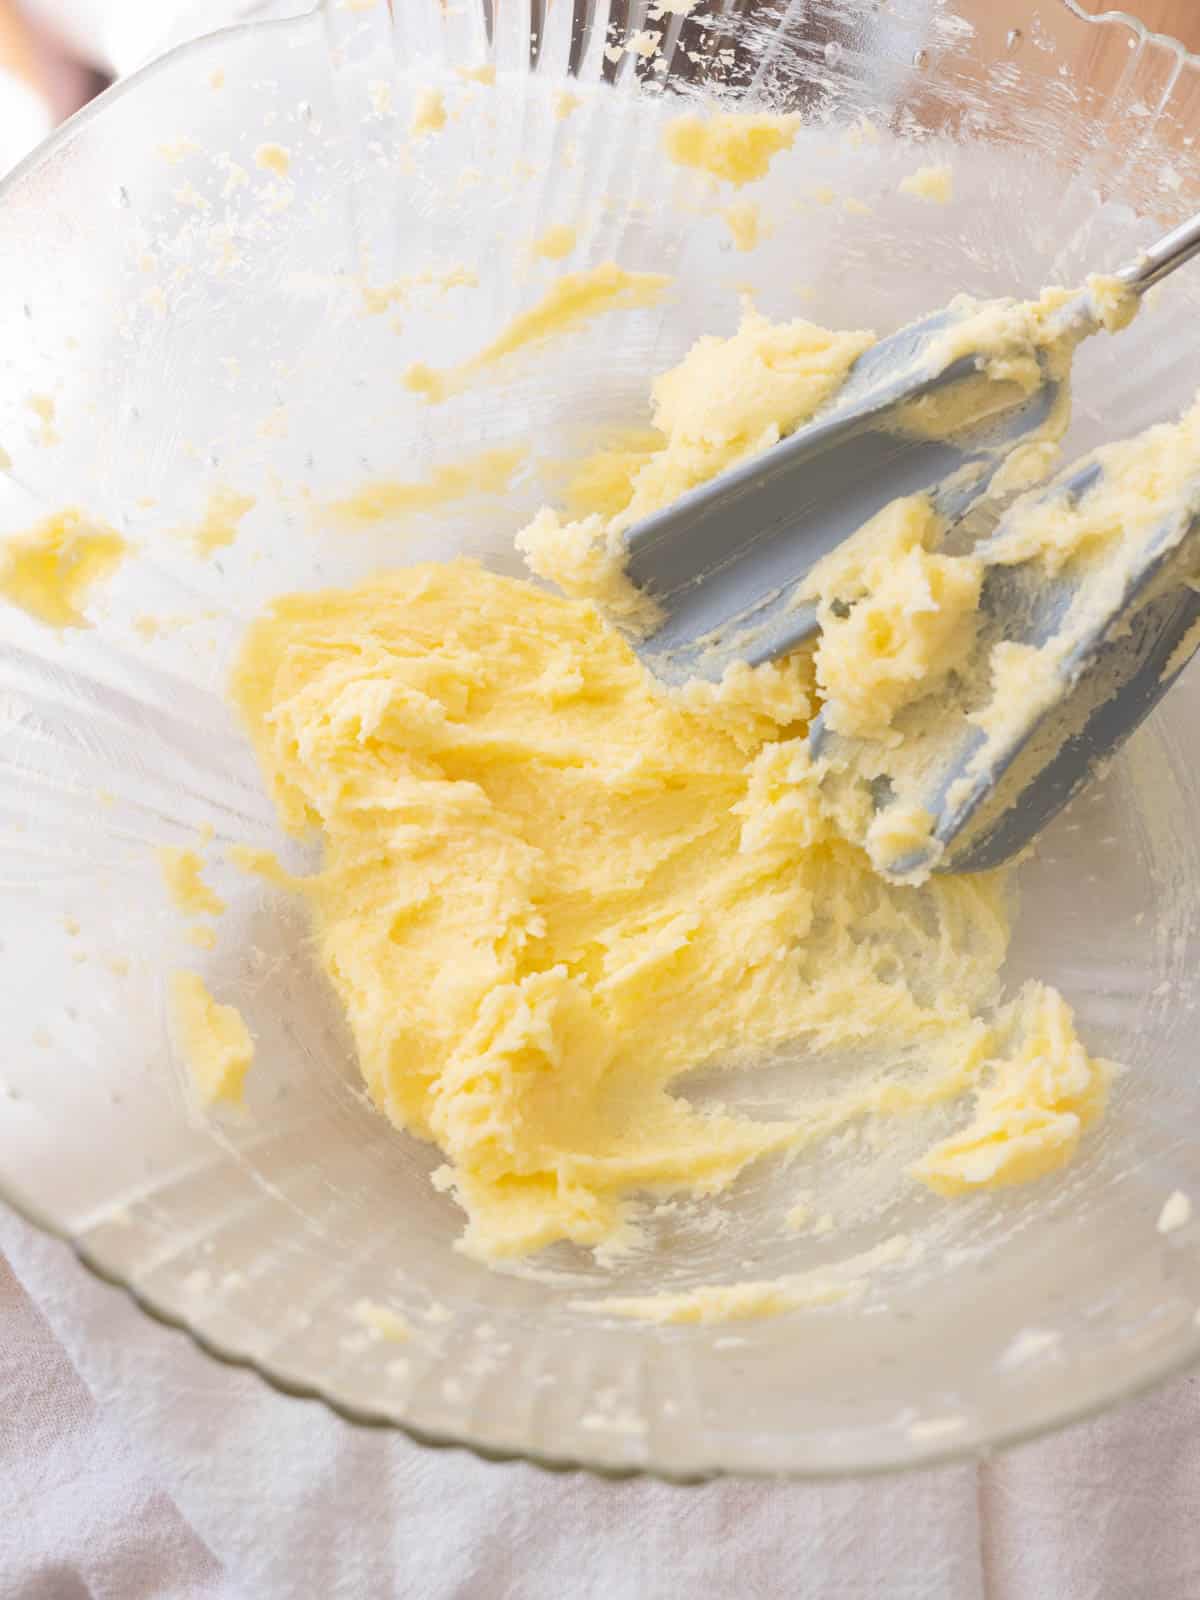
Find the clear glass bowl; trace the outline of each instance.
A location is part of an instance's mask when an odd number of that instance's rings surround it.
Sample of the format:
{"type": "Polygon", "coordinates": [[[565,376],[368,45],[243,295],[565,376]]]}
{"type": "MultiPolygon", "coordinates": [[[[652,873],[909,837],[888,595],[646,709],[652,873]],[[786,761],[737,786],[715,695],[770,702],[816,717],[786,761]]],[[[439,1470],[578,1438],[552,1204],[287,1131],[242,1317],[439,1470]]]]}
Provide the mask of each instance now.
{"type": "MultiPolygon", "coordinates": [[[[13,461],[0,498],[3,531],[69,502],[117,524],[141,549],[106,591],[91,629],[55,636],[8,607],[0,617],[0,881],[7,1044],[0,1076],[0,1170],[6,1199],[207,1349],[353,1417],[491,1453],[690,1478],[729,1471],[834,1474],[883,1469],[993,1446],[1090,1412],[1180,1368],[1200,1352],[1200,1231],[1155,1232],[1162,1201],[1176,1187],[1200,1196],[1198,805],[1200,673],[1193,669],[1103,779],[1050,829],[1024,880],[1011,975],[1041,974],[1067,991],[1092,1046],[1126,1063],[1108,1119],[1066,1174],[1022,1191],[942,1203],[902,1181],[903,1144],[868,1168],[852,1148],[830,1149],[805,1172],[844,1226],[824,1240],[782,1227],[784,1176],[764,1163],[718,1206],[680,1206],[657,1222],[653,1249],[611,1270],[558,1248],[523,1273],[490,1272],[453,1249],[461,1217],[428,1182],[437,1152],[395,1132],[365,1101],[348,1042],[294,904],[223,860],[233,842],[304,855],[283,839],[222,689],[240,628],[272,594],[464,549],[515,572],[511,535],[554,488],[556,463],[646,410],[646,380],[703,332],[731,328],[741,286],[768,312],[886,330],[957,291],[1021,292],[1117,263],[1197,198],[1198,63],[1118,16],[1088,22],[1068,3],[722,5],[648,22],[643,4],[397,5],[333,0],[310,15],[257,22],[188,45],[105,96],[13,175],[2,192],[0,439],[13,461]],[[397,382],[410,360],[451,361],[476,349],[560,269],[530,259],[529,241],[562,221],[578,228],[574,267],[606,259],[675,275],[669,302],[581,332],[434,410],[397,382]],[[665,1329],[597,1317],[577,1300],[805,1269],[865,1249],[900,1230],[925,1243],[922,1261],[880,1273],[864,1302],[755,1322],[665,1329]],[[807,126],[755,195],[774,230],[753,253],[734,253],[709,185],[660,157],[660,124],[683,94],[802,109],[807,126]],[[165,975],[192,965],[243,1010],[260,1044],[243,1120],[194,1112],[164,1012],[165,975]],[[316,527],[311,507],[381,474],[414,479],[466,452],[517,441],[533,453],[512,490],[356,536],[316,527]],[[209,823],[211,875],[229,904],[214,951],[194,950],[163,892],[152,846],[189,843],[209,823]],[[215,484],[257,497],[236,542],[202,562],[178,530],[197,523],[215,484]],[[946,158],[957,192],[944,210],[896,193],[903,173],[946,158]],[[435,139],[409,142],[415,95],[441,83],[452,117],[435,139]],[[414,1329],[402,1346],[371,1335],[352,1312],[362,1298],[394,1307],[414,1329]],[[655,60],[614,48],[646,25],[666,35],[655,60]],[[262,164],[265,143],[287,147],[286,175],[262,164]],[[363,294],[426,272],[404,297],[363,294]],[[454,72],[493,61],[494,87],[454,72]],[[581,103],[561,116],[568,74],[581,103]]],[[[1071,447],[1135,429],[1185,404],[1200,370],[1200,271],[1176,278],[1127,334],[1083,349],[1071,447]]]]}

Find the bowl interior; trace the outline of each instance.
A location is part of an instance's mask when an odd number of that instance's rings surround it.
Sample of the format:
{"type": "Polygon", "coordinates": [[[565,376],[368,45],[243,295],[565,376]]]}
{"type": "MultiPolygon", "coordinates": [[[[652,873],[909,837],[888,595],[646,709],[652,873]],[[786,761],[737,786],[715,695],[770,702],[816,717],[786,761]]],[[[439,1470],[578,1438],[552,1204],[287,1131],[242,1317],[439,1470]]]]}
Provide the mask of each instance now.
{"type": "MultiPolygon", "coordinates": [[[[580,3],[516,19],[430,4],[341,6],[224,33],[185,48],[104,98],[7,184],[0,292],[0,532],[71,502],[116,525],[139,549],[107,589],[96,627],[55,636],[10,608],[0,613],[0,901],[9,1029],[0,1096],[0,1176],[6,1196],[209,1344],[352,1412],[497,1451],[673,1473],[868,1471],[1016,1437],[1128,1393],[1197,1353],[1200,1234],[1155,1232],[1168,1193],[1200,1190],[1194,1038],[1200,964],[1195,668],[1024,866],[1010,980],[1037,974],[1065,990],[1091,1048],[1125,1063],[1108,1118],[1066,1173],[1028,1189],[946,1203],[914,1189],[902,1169],[940,1124],[916,1121],[878,1153],[852,1133],[791,1165],[761,1163],[721,1200],[658,1207],[644,1252],[613,1266],[563,1246],[501,1274],[454,1250],[462,1216],[428,1181],[438,1152],[393,1131],[366,1101],[345,1029],[288,895],[236,871],[226,852],[248,842],[304,866],[311,853],[283,838],[223,689],[241,628],[276,593],[349,581],[382,567],[468,552],[516,574],[512,535],[562,484],[563,463],[647,415],[647,382],[702,333],[731,331],[744,292],[769,314],[886,331],[956,293],[1021,293],[1118,264],[1200,195],[1188,120],[1198,103],[1196,64],[1119,21],[1086,22],[1068,4],[1042,8],[1036,28],[1000,27],[990,4],[828,4],[652,16],[580,3]],[[431,410],[397,381],[408,363],[469,357],[562,271],[607,261],[673,275],[664,304],[600,321],[431,410]],[[706,1328],[646,1326],[598,1315],[586,1300],[843,1265],[900,1233],[920,1242],[919,1257],[879,1270],[861,1302],[706,1328]],[[756,250],[737,252],[722,213],[731,197],[661,158],[661,125],[696,94],[803,111],[806,125],[751,194],[767,226],[756,250]],[[243,1118],[197,1114],[166,1022],[165,979],[189,965],[243,1011],[259,1043],[243,1118]],[[464,455],[504,445],[527,452],[512,488],[352,533],[332,528],[325,506],[377,477],[417,480],[464,455]],[[215,950],[196,950],[163,893],[153,846],[191,843],[211,825],[210,877],[229,904],[215,950]],[[254,498],[235,541],[202,561],[187,538],[219,488],[254,498]],[[945,160],[955,175],[952,204],[930,206],[898,192],[907,172],[945,160]],[[838,1218],[834,1236],[797,1235],[781,1221],[800,1189],[838,1218]],[[362,1325],[359,1301],[394,1306],[414,1330],[402,1346],[362,1325]],[[451,117],[436,138],[411,136],[417,96],[441,88],[451,117]],[[554,223],[577,230],[568,262],[536,260],[529,245],[554,223]],[[646,25],[663,34],[657,61],[616,47],[646,25]],[[494,61],[494,85],[455,70],[494,61]]],[[[1139,429],[1191,400],[1200,349],[1200,274],[1171,281],[1120,341],[1093,339],[1080,354],[1070,450],[1139,429]]],[[[690,1088],[766,1113],[804,1088],[806,1065],[793,1057],[751,1074],[706,1073],[690,1088]]]]}

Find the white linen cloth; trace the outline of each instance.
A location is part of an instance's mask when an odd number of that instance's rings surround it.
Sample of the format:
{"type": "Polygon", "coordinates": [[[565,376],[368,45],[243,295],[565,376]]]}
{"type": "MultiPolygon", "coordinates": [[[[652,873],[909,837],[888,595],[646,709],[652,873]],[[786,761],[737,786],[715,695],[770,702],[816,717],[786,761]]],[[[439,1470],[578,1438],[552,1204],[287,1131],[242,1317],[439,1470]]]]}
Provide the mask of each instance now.
{"type": "Polygon", "coordinates": [[[479,1461],[460,1450],[426,1450],[397,1435],[356,1429],[315,1403],[280,1397],[249,1373],[227,1369],[142,1315],[124,1295],[93,1280],[68,1252],[0,1208],[0,1595],[6,1600],[596,1600],[1088,1600],[1191,1600],[1200,1595],[1200,1379],[1190,1376],[1103,1419],[989,1462],[861,1483],[816,1485],[732,1481],[682,1488],[641,1480],[618,1483],[479,1461]]]}

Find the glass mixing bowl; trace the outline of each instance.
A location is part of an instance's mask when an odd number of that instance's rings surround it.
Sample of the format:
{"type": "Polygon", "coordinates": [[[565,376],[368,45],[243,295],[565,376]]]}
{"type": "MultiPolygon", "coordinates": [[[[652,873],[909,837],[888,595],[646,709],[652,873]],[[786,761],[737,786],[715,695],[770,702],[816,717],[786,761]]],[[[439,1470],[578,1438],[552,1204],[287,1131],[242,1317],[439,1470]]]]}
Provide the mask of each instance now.
{"type": "MultiPolygon", "coordinates": [[[[1198,671],[1193,668],[1102,779],[1053,827],[1021,874],[1022,906],[1008,972],[1061,985],[1092,1048],[1125,1063],[1108,1117],[1067,1172],[1025,1189],[945,1203],[905,1182],[906,1136],[869,1159],[853,1137],[807,1159],[801,1176],[842,1225],[825,1238],[790,1233],[780,1220],[798,1174],[763,1162],[720,1200],[665,1208],[643,1253],[611,1268],[559,1246],[522,1271],[492,1272],[454,1249],[462,1217],[428,1181],[438,1153],[396,1132],[366,1102],[346,1034],[294,903],[225,859],[235,842],[309,859],[279,828],[222,688],[241,628],[273,594],[464,550],[515,573],[511,536],[560,482],[562,461],[646,412],[647,381],[704,332],[730,330],[744,289],[768,312],[884,331],[960,291],[1019,294],[1116,264],[1199,198],[1200,71],[1180,48],[1114,15],[1088,22],[1072,5],[829,0],[671,9],[570,4],[333,0],[300,18],[296,6],[184,47],[103,97],[9,178],[0,207],[0,441],[6,449],[0,532],[69,503],[118,526],[137,547],[81,629],[55,635],[10,607],[0,617],[0,881],[7,1046],[0,1074],[0,1170],[5,1198],[157,1315],[287,1391],[320,1396],[348,1417],[495,1454],[694,1478],[718,1472],[850,1474],[981,1450],[1086,1414],[1182,1367],[1200,1352],[1200,1229],[1155,1230],[1169,1193],[1200,1193],[1198,671]],[[397,381],[412,360],[454,361],[478,349],[563,268],[532,258],[529,241],[559,222],[577,229],[573,268],[607,259],[673,274],[664,304],[596,322],[434,409],[397,381]],[[863,1301],[756,1321],[666,1328],[603,1318],[578,1301],[809,1269],[867,1249],[900,1231],[923,1243],[922,1259],[880,1271],[863,1301]],[[801,110],[805,128],[755,191],[768,237],[737,253],[709,182],[662,159],[661,125],[690,95],[801,110]],[[193,966],[243,1011],[259,1043],[243,1118],[197,1112],[163,1006],[168,972],[193,966]],[[378,475],[415,480],[467,453],[517,443],[531,453],[511,488],[354,533],[329,529],[314,508],[378,475]],[[164,894],[152,847],[193,842],[210,825],[210,876],[229,903],[213,951],[195,949],[164,894]],[[236,540],[201,560],[188,539],[217,487],[255,497],[236,540]],[[903,174],[943,159],[954,168],[954,202],[942,208],[897,193],[903,174]],[[409,136],[416,96],[440,85],[451,116],[436,137],[409,136]],[[413,1330],[400,1345],[355,1314],[361,1300],[391,1306],[413,1330]],[[647,27],[663,37],[652,58],[620,46],[647,27]],[[494,85],[456,72],[494,62],[494,85]]],[[[1071,449],[1139,428],[1188,402],[1200,367],[1200,269],[1172,279],[1129,332],[1082,349],[1071,449]]],[[[766,1111],[806,1069],[786,1062],[706,1089],[766,1111]]]]}

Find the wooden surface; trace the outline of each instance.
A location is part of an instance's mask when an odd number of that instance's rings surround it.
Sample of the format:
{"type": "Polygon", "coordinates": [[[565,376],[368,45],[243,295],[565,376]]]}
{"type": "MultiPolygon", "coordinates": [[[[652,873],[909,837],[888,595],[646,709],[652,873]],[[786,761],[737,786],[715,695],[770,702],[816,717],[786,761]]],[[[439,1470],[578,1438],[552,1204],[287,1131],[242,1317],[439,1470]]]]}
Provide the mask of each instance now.
{"type": "Polygon", "coordinates": [[[1104,0],[1078,0],[1081,9],[1095,13],[1110,9],[1120,9],[1136,17],[1148,28],[1174,36],[1190,49],[1200,51],[1200,0],[1114,0],[1111,6],[1104,0]]]}

